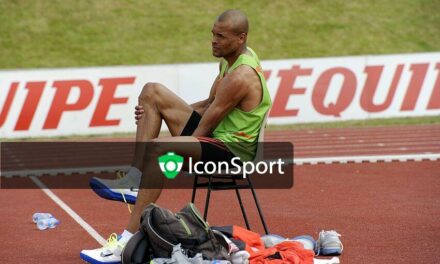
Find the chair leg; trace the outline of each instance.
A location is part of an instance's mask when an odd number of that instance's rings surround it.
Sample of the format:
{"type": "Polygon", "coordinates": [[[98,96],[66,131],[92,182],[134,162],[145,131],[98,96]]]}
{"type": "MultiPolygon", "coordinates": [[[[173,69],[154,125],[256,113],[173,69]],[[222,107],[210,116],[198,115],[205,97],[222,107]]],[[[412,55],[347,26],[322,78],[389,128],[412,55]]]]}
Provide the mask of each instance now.
{"type": "Polygon", "coordinates": [[[196,174],[194,178],[194,181],[192,194],[191,203],[194,203],[195,202],[195,198],[197,186],[198,180],[198,175],[196,174]]]}
{"type": "Polygon", "coordinates": [[[268,228],[267,228],[263,214],[261,209],[259,203],[256,193],[250,180],[250,177],[247,177],[247,179],[249,183],[250,188],[252,192],[253,197],[255,201],[260,218],[264,228],[265,233],[268,234],[269,234],[268,228]]]}
{"type": "Polygon", "coordinates": [[[247,217],[244,206],[243,205],[240,194],[238,189],[235,189],[237,197],[239,202],[243,217],[244,218],[247,229],[250,230],[250,227],[247,217]]]}
{"type": "Polygon", "coordinates": [[[209,205],[211,190],[212,177],[209,177],[209,180],[207,190],[206,202],[205,203],[204,215],[203,217],[205,221],[207,221],[207,217],[209,205]]]}

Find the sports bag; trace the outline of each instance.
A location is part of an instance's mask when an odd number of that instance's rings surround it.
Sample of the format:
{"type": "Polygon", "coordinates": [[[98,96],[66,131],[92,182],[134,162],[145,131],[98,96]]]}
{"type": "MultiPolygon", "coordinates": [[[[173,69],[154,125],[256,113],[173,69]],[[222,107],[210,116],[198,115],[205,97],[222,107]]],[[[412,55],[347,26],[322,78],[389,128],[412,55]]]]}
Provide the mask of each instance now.
{"type": "Polygon", "coordinates": [[[122,254],[122,259],[124,264],[133,263],[143,263],[147,262],[153,258],[170,258],[173,251],[173,247],[180,244],[188,257],[192,257],[201,252],[204,259],[212,259],[221,260],[230,258],[227,249],[227,244],[221,236],[217,236],[203,219],[194,204],[188,203],[181,211],[174,214],[169,210],[152,203],[144,211],[141,218],[141,223],[139,232],[129,240],[122,254]],[[143,243],[142,247],[139,243],[143,243]]]}
{"type": "Polygon", "coordinates": [[[147,235],[141,230],[137,231],[127,243],[123,250],[121,254],[121,259],[123,264],[141,264],[148,263],[154,258],[152,250],[149,243],[147,235]]]}

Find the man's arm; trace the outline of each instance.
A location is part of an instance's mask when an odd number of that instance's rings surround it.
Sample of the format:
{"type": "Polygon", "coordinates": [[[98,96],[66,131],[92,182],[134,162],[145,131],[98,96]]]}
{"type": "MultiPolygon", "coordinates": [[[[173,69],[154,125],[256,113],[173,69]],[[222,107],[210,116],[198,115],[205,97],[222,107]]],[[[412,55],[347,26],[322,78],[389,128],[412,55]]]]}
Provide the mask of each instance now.
{"type": "Polygon", "coordinates": [[[198,112],[202,117],[209,106],[214,100],[216,87],[218,86],[220,78],[218,75],[212,85],[209,96],[207,99],[191,104],[190,106],[197,112],[198,112]]]}
{"type": "MultiPolygon", "coordinates": [[[[207,99],[194,103],[190,105],[193,109],[201,115],[202,115],[202,117],[206,110],[213,101],[215,96],[215,91],[216,87],[218,84],[220,79],[219,75],[215,80],[211,88],[209,96],[207,99]]],[[[135,116],[136,124],[137,126],[138,122],[142,117],[144,113],[144,109],[141,105],[137,105],[136,107],[135,105],[135,116]]]]}
{"type": "MultiPolygon", "coordinates": [[[[219,83],[221,79],[220,75],[218,75],[212,85],[209,96],[207,99],[191,104],[190,106],[197,112],[198,112],[202,117],[206,110],[209,106],[214,100],[216,87],[219,83]]],[[[136,106],[135,107],[135,116],[136,124],[137,126],[138,122],[142,117],[144,113],[144,110],[142,106],[138,105],[136,106]]],[[[221,70],[222,64],[221,62],[219,65],[219,70],[221,70]]]]}
{"type": "Polygon", "coordinates": [[[209,100],[209,98],[192,104],[190,105],[195,111],[199,113],[203,112],[203,109],[206,108],[208,100],[209,100]]]}
{"type": "MultiPolygon", "coordinates": [[[[214,81],[211,87],[210,91],[209,96],[207,99],[191,104],[190,106],[197,112],[198,112],[202,117],[209,106],[214,100],[216,87],[218,86],[219,82],[221,79],[220,75],[218,75],[214,81]]],[[[221,70],[222,66],[222,62],[220,62],[219,65],[219,73],[221,70]]]]}
{"type": "Polygon", "coordinates": [[[214,100],[206,110],[196,130],[194,131],[193,136],[209,136],[225,116],[236,107],[247,94],[248,94],[249,90],[248,78],[246,78],[246,72],[248,69],[239,67],[232,73],[223,78],[217,89],[214,100]]]}

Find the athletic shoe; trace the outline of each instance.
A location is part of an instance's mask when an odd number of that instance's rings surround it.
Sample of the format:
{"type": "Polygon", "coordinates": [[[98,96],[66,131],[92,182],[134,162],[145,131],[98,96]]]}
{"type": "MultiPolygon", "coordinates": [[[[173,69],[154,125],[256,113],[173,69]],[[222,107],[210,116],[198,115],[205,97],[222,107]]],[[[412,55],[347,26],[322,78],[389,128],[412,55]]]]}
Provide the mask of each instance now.
{"type": "Polygon", "coordinates": [[[299,236],[289,239],[289,241],[293,241],[302,243],[304,247],[304,249],[310,250],[314,251],[314,250],[316,247],[316,241],[311,236],[307,235],[301,235],[303,236],[299,236]]]}
{"type": "Polygon", "coordinates": [[[125,202],[131,204],[135,204],[137,197],[139,187],[140,183],[141,177],[130,176],[121,171],[117,171],[117,176],[120,176],[120,178],[113,180],[102,179],[95,177],[92,178],[89,183],[90,186],[97,195],[105,199],[118,201],[125,202]]]}
{"type": "Polygon", "coordinates": [[[323,230],[319,233],[319,237],[316,244],[316,248],[315,251],[317,255],[339,255],[343,252],[343,247],[342,243],[339,238],[341,235],[335,231],[333,230],[329,231],[325,231],[323,230]]]}
{"type": "Polygon", "coordinates": [[[82,250],[80,254],[80,258],[85,261],[92,264],[121,264],[121,254],[124,247],[126,243],[121,243],[117,235],[114,233],[112,233],[107,241],[107,243],[104,247],[92,250],[82,250]]]}

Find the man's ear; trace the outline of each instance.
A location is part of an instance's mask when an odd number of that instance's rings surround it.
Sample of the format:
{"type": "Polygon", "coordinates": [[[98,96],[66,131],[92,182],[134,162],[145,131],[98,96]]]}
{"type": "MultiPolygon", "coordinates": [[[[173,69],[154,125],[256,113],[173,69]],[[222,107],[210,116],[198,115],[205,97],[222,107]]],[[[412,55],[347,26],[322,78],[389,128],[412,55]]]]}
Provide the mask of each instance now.
{"type": "Polygon", "coordinates": [[[241,44],[245,43],[247,38],[247,34],[246,33],[242,33],[239,35],[239,39],[240,43],[241,44]]]}

